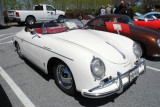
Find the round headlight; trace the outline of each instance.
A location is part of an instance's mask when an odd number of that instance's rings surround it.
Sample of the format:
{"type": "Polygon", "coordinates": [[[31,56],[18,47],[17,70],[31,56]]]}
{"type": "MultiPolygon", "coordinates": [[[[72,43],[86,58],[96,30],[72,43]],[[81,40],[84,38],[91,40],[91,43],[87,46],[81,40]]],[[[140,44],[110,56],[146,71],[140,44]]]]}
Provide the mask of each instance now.
{"type": "Polygon", "coordinates": [[[136,57],[139,58],[142,56],[142,51],[141,47],[138,43],[134,43],[133,47],[133,51],[136,57]]]}
{"type": "Polygon", "coordinates": [[[160,49],[160,39],[158,39],[157,41],[157,45],[159,46],[160,49]]]}
{"type": "Polygon", "coordinates": [[[103,78],[105,75],[105,66],[102,60],[98,58],[93,58],[92,62],[91,60],[91,65],[90,65],[91,67],[91,71],[92,73],[96,80],[97,78],[98,80],[103,78]]]}

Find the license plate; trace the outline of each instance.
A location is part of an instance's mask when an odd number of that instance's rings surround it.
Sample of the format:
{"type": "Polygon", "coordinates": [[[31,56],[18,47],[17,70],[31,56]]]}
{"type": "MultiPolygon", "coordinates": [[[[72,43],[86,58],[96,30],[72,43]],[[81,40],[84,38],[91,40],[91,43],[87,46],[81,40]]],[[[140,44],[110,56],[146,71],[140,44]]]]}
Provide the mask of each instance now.
{"type": "Polygon", "coordinates": [[[130,78],[130,82],[135,78],[139,76],[139,68],[134,69],[136,70],[131,71],[129,75],[130,78]]]}

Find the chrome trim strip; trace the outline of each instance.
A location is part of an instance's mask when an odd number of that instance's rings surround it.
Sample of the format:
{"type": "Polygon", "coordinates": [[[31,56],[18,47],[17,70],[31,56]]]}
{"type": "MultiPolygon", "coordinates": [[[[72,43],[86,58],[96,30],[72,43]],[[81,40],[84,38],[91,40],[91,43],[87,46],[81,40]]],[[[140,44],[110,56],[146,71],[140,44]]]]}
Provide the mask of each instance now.
{"type": "Polygon", "coordinates": [[[107,42],[105,42],[115,48],[122,56],[124,60],[126,57],[121,51],[111,44],[107,42]]]}
{"type": "Polygon", "coordinates": [[[119,81],[119,89],[117,93],[119,94],[123,92],[123,87],[122,78],[122,74],[119,72],[117,72],[118,77],[119,81]]]}
{"type": "Polygon", "coordinates": [[[115,90],[104,93],[94,94],[95,93],[91,94],[93,93],[88,93],[84,92],[83,95],[84,96],[90,98],[101,98],[109,96],[117,92],[119,89],[115,89],[115,90]]]}
{"type": "Polygon", "coordinates": [[[70,60],[73,61],[75,60],[72,59],[67,57],[55,52],[48,49],[44,47],[42,47],[32,43],[20,38],[15,36],[17,38],[24,41],[25,42],[26,42],[40,48],[48,51],[60,56],[70,60]]]}

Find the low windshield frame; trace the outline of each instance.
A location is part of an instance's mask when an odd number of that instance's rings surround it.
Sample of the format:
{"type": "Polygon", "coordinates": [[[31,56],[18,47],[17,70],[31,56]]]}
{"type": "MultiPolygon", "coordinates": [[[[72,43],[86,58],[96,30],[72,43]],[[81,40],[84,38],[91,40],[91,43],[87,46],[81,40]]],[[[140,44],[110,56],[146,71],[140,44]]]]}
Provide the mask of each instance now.
{"type": "MultiPolygon", "coordinates": [[[[84,28],[84,25],[83,22],[80,19],[77,18],[61,18],[61,19],[54,19],[43,23],[43,25],[42,25],[42,35],[47,34],[45,33],[45,28],[47,28],[48,26],[46,26],[47,25],[47,23],[49,24],[49,23],[52,23],[56,25],[62,25],[65,28],[65,27],[68,27],[67,29],[70,30],[71,30],[66,24],[66,22],[70,22],[70,21],[72,22],[74,20],[80,23],[79,24],[81,24],[81,26],[80,27],[81,29],[84,28]],[[71,20],[72,20],[72,21],[71,20]]],[[[73,22],[75,24],[78,26],[78,24],[73,22]]],[[[77,29],[79,29],[78,27],[77,29]]]]}

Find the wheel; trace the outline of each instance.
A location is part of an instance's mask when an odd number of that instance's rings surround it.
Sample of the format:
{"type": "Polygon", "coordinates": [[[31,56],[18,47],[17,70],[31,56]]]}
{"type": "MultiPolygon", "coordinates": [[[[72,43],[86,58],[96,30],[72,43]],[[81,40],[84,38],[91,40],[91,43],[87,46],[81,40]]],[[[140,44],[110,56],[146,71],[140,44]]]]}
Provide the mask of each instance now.
{"type": "Polygon", "coordinates": [[[19,44],[17,42],[16,46],[16,50],[18,54],[21,59],[24,59],[23,54],[22,55],[21,50],[19,44]]]}
{"type": "Polygon", "coordinates": [[[28,25],[32,25],[35,24],[35,20],[34,17],[28,17],[26,20],[26,24],[28,25]]]}
{"type": "Polygon", "coordinates": [[[67,65],[60,61],[53,67],[53,71],[55,82],[60,89],[64,92],[69,95],[74,95],[75,93],[75,85],[74,80],[72,74],[70,70],[67,66],[67,65]]]}
{"type": "Polygon", "coordinates": [[[21,26],[25,25],[25,23],[23,22],[19,22],[17,23],[21,26]]]}
{"type": "Polygon", "coordinates": [[[57,18],[60,19],[64,18],[65,17],[61,15],[57,18]]]}
{"type": "Polygon", "coordinates": [[[64,18],[64,16],[60,15],[58,18],[58,22],[63,22],[63,20],[60,20],[64,18]]]}

